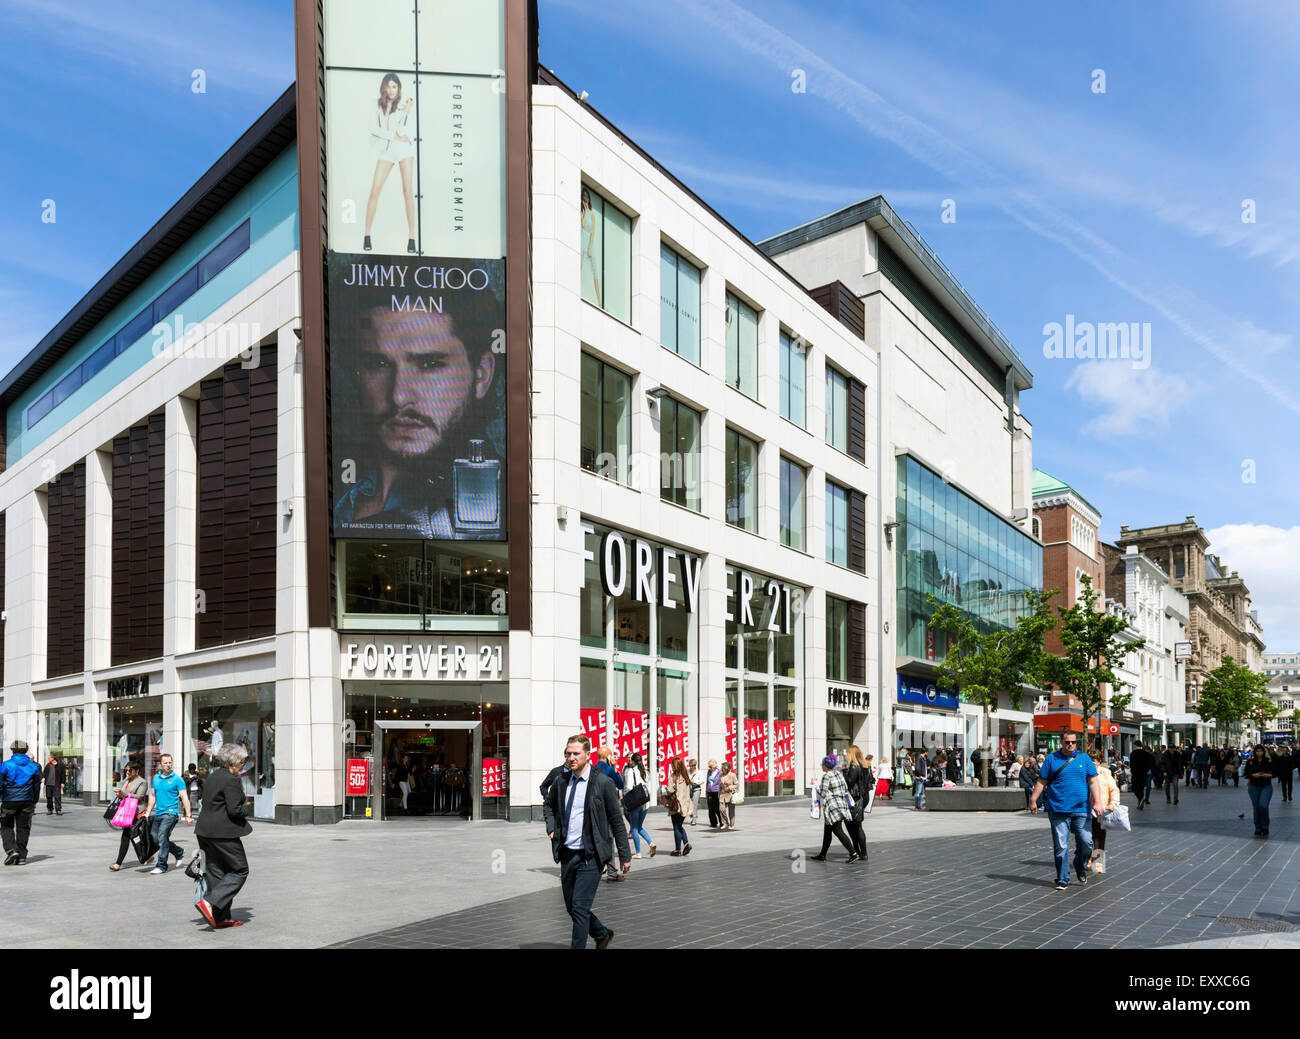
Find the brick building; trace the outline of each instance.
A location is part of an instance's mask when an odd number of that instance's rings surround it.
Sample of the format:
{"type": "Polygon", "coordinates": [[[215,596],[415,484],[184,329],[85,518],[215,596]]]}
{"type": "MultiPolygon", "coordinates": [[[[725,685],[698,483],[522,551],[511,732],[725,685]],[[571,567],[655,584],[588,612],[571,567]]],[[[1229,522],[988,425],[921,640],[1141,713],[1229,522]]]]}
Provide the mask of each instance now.
{"type": "MultiPolygon", "coordinates": [[[[1081,577],[1087,574],[1104,603],[1106,589],[1099,534],[1101,513],[1069,485],[1041,470],[1033,471],[1033,524],[1035,533],[1043,543],[1043,587],[1060,592],[1053,600],[1053,605],[1068,607],[1076,602],[1082,589],[1081,577]]],[[[1045,642],[1046,650],[1055,655],[1064,651],[1057,632],[1051,631],[1045,642]]]]}

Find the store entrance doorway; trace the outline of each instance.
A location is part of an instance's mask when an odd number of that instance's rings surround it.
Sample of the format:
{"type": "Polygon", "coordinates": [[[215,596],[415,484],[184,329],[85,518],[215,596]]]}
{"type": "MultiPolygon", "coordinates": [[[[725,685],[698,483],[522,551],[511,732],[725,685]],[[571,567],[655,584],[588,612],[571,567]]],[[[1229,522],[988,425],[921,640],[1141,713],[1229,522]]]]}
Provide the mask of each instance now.
{"type": "Polygon", "coordinates": [[[376,813],[380,819],[413,818],[439,818],[451,820],[482,819],[482,722],[418,721],[377,721],[380,757],[373,788],[376,813]]]}

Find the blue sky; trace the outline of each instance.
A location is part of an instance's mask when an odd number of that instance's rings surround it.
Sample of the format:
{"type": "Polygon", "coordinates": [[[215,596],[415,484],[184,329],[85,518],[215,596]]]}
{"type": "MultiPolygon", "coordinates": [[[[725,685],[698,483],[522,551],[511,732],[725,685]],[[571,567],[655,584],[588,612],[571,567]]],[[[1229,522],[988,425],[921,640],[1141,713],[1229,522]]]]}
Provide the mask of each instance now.
{"type": "MultiPolygon", "coordinates": [[[[541,0],[542,60],[755,241],[880,191],[913,224],[1022,354],[1037,383],[1021,402],[1034,427],[1034,462],[1074,486],[1103,512],[1103,533],[1196,516],[1223,557],[1251,585],[1271,649],[1300,649],[1300,459],[1300,369],[1297,337],[1300,212],[1294,171],[1300,167],[1300,80],[1292,73],[1300,26],[1286,4],[1177,2],[1088,4],[730,0],[541,0]],[[1044,325],[1079,321],[1151,323],[1151,366],[1044,357],[1044,325]],[[794,69],[806,71],[807,93],[792,91],[794,69]],[[941,220],[945,198],[955,202],[956,222],[941,220]],[[1253,200],[1255,222],[1242,222],[1245,201],[1253,200]],[[1105,93],[1094,92],[1097,69],[1105,73],[1105,93]]],[[[290,3],[8,0],[0,11],[0,124],[11,160],[0,165],[0,368],[14,365],[279,94],[293,77],[290,3]],[[47,197],[58,206],[54,225],[39,219],[47,197]],[[194,69],[204,70],[207,93],[192,92],[194,69]]]]}

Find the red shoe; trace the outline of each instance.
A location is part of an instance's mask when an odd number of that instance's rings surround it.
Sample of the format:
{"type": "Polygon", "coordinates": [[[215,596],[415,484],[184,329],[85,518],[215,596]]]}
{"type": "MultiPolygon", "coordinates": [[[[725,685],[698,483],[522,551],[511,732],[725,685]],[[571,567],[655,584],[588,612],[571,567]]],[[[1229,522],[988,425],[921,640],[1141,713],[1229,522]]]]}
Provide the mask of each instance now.
{"type": "Polygon", "coordinates": [[[241,926],[244,924],[244,921],[238,920],[228,920],[217,922],[213,925],[217,928],[225,928],[241,926]]]}
{"type": "Polygon", "coordinates": [[[198,909],[207,922],[214,928],[220,926],[214,917],[210,904],[205,900],[201,900],[195,903],[195,908],[198,909]]]}

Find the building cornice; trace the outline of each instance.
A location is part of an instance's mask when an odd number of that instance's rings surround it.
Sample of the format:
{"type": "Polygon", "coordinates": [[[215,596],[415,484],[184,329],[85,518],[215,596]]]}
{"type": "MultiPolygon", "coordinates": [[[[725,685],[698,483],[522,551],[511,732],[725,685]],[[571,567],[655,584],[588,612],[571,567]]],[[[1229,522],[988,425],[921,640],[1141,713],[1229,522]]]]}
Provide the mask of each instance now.
{"type": "Polygon", "coordinates": [[[1055,507],[1065,505],[1071,507],[1080,517],[1099,528],[1101,523],[1101,516],[1076,494],[1072,493],[1052,494],[1033,498],[1033,505],[1034,509],[1055,507]]]}

